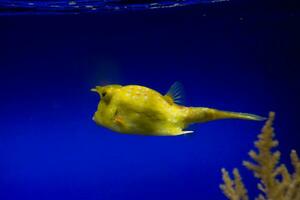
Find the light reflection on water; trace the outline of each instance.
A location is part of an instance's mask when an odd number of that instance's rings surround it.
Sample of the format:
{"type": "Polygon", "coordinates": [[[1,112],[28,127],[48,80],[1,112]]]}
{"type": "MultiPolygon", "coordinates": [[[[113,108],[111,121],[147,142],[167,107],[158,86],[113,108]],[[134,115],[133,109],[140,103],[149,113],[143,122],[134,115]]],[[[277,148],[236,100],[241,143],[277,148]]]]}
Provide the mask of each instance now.
{"type": "Polygon", "coordinates": [[[73,0],[67,1],[63,0],[51,1],[38,1],[34,0],[30,1],[18,1],[2,0],[0,3],[0,15],[32,14],[63,14],[67,13],[74,14],[82,13],[114,11],[146,10],[168,8],[178,7],[190,5],[195,4],[201,4],[206,3],[210,4],[217,3],[230,0],[73,0]]]}

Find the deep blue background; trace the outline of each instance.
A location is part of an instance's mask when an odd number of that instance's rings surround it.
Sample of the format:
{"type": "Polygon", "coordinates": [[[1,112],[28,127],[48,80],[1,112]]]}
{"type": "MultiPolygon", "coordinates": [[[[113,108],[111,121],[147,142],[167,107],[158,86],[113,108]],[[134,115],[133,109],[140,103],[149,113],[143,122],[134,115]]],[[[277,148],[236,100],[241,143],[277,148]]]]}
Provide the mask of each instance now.
{"type": "Polygon", "coordinates": [[[27,199],[33,200],[48,199],[115,199],[174,200],[225,199],[218,186],[221,182],[220,168],[225,167],[230,170],[235,166],[240,169],[252,197],[256,192],[256,183],[251,173],[243,168],[241,164],[242,160],[248,159],[247,152],[253,147],[253,143],[263,124],[262,122],[231,120],[219,121],[196,125],[190,128],[196,132],[192,136],[168,137],[147,137],[118,134],[95,125],[91,119],[100,97],[88,90],[97,84],[113,83],[145,85],[164,93],[175,80],[182,82],[186,89],[187,105],[213,107],[225,110],[246,112],[267,116],[269,111],[276,111],[275,127],[284,161],[289,162],[288,156],[290,149],[294,148],[300,152],[299,107],[300,78],[299,35],[299,8],[285,4],[227,4],[219,4],[172,9],[124,13],[89,15],[31,16],[13,16],[0,18],[0,200],[27,199]]]}

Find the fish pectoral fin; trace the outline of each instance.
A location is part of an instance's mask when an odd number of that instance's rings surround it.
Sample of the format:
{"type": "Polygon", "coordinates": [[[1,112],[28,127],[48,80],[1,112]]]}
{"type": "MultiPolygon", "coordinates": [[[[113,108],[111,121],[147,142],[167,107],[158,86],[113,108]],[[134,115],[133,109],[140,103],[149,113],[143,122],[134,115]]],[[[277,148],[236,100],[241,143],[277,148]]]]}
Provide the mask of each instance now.
{"type": "Polygon", "coordinates": [[[117,114],[114,118],[114,122],[118,125],[120,126],[124,126],[125,125],[124,121],[122,117],[118,115],[117,114]]]}

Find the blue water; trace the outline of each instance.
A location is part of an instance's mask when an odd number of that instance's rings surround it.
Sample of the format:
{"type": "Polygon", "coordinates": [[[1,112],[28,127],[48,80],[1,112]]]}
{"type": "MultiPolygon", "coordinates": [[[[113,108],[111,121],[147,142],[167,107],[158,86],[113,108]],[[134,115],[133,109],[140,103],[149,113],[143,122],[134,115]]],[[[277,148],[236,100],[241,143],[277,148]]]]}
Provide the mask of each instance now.
{"type": "Polygon", "coordinates": [[[207,106],[231,111],[246,112],[267,116],[269,111],[276,111],[275,128],[283,155],[282,160],[287,163],[290,149],[300,150],[299,111],[300,71],[299,48],[300,44],[299,7],[288,3],[276,2],[272,4],[255,1],[251,3],[235,3],[201,4],[162,9],[116,12],[85,13],[56,15],[48,14],[10,12],[9,16],[0,16],[0,200],[46,200],[50,199],[97,200],[125,199],[132,200],[194,200],[205,199],[216,200],[225,199],[218,186],[221,182],[220,168],[225,167],[230,170],[234,167],[239,168],[252,198],[256,193],[256,181],[250,172],[243,168],[242,161],[248,159],[247,152],[253,147],[253,143],[264,122],[228,120],[193,125],[190,129],[195,131],[193,135],[174,137],[148,137],[118,134],[97,125],[91,120],[100,98],[89,90],[96,85],[116,83],[125,85],[137,84],[149,87],[165,93],[173,82],[179,81],[185,86],[187,106],[207,106]]]}

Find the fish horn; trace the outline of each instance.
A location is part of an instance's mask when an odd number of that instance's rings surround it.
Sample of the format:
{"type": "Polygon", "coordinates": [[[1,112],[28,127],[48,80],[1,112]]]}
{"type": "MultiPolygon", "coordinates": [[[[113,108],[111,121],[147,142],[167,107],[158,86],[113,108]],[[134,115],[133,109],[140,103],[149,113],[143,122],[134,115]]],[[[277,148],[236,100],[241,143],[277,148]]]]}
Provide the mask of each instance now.
{"type": "Polygon", "coordinates": [[[96,88],[94,88],[90,89],[90,91],[99,93],[99,92],[101,88],[100,86],[96,86],[96,88]]]}

